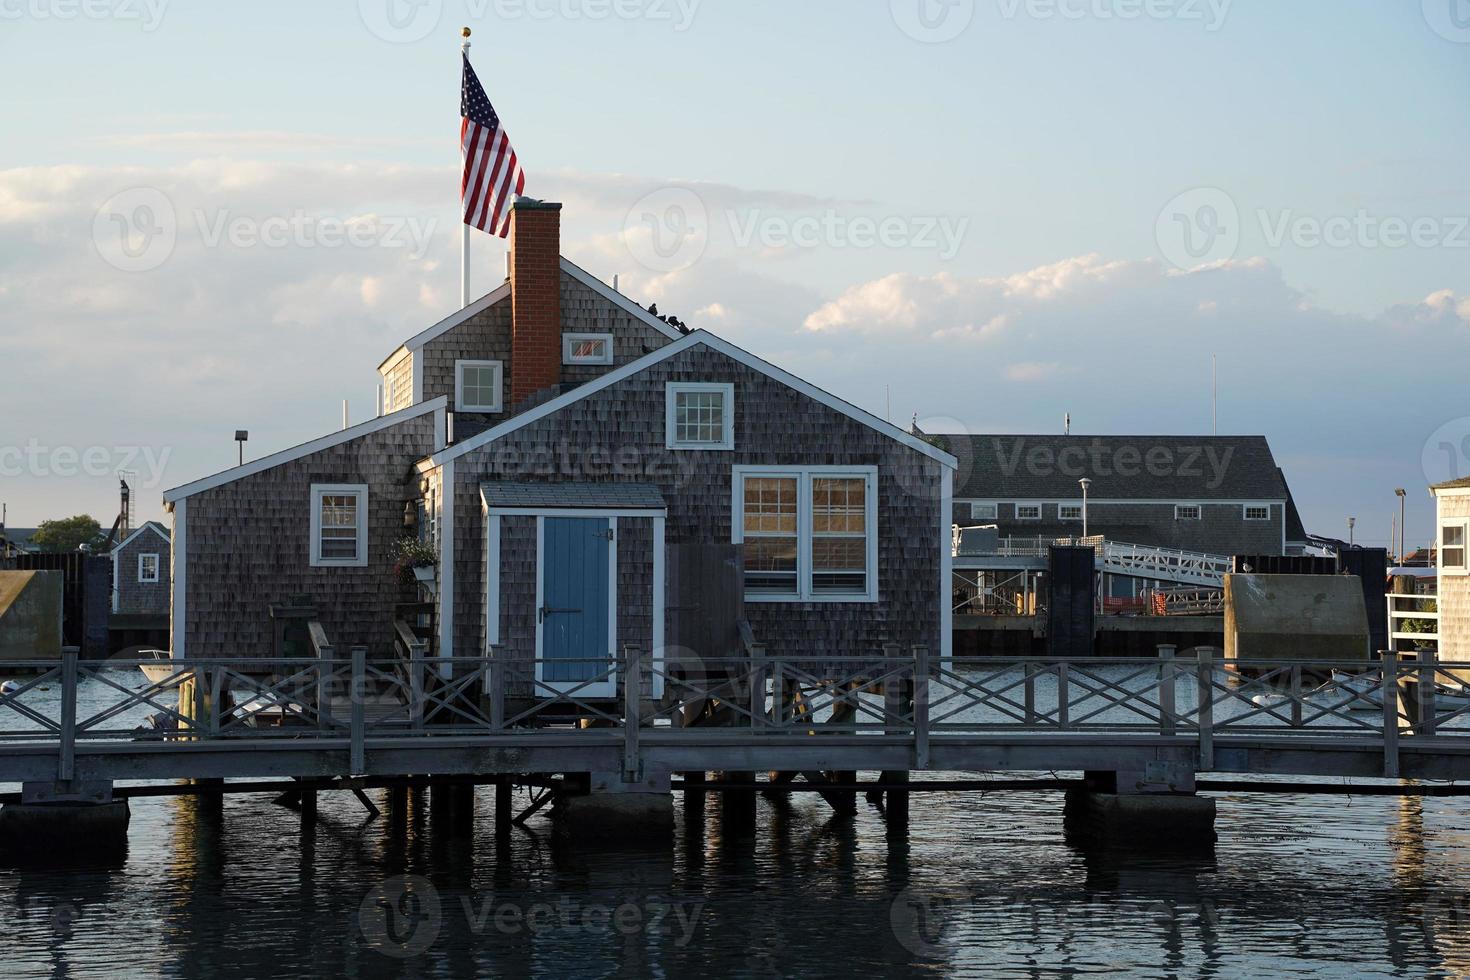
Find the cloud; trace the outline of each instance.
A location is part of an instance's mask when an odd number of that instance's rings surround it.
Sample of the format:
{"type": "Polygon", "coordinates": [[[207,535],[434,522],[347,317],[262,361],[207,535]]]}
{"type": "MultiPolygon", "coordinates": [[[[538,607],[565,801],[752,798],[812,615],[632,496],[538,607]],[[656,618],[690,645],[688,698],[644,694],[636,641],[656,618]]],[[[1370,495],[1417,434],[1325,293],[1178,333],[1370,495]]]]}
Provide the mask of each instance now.
{"type": "Polygon", "coordinates": [[[1045,380],[1054,377],[1062,368],[1061,362],[1025,362],[1008,365],[1006,369],[1006,376],[1010,381],[1025,383],[1045,380]]]}

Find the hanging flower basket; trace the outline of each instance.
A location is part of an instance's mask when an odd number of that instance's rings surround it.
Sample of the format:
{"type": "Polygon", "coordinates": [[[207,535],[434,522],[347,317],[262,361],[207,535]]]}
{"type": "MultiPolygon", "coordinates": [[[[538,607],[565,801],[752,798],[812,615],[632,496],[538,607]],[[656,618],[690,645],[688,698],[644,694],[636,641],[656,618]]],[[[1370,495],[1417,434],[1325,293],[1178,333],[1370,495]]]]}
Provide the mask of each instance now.
{"type": "Polygon", "coordinates": [[[394,576],[402,584],[418,583],[433,592],[437,579],[438,552],[432,543],[412,538],[403,538],[395,543],[392,550],[394,576]]]}

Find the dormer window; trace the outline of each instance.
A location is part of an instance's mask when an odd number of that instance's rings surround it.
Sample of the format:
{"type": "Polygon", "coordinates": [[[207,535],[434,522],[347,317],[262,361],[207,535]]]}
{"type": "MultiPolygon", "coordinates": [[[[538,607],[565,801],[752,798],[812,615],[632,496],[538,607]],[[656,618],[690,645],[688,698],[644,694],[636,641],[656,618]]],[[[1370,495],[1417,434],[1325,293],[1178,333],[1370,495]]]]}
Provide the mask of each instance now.
{"type": "Polygon", "coordinates": [[[568,365],[613,365],[613,343],[611,334],[568,333],[563,335],[563,364],[568,365]]]}

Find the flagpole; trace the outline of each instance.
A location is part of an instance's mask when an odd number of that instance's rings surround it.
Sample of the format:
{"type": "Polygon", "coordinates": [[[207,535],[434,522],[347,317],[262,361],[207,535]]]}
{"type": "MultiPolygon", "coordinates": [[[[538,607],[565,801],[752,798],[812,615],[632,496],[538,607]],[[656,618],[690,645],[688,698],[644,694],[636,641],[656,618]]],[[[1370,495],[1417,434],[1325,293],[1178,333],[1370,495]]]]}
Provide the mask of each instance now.
{"type": "MultiPolygon", "coordinates": [[[[462,309],[469,307],[471,300],[470,263],[470,235],[471,229],[468,223],[463,220],[463,213],[464,203],[461,198],[459,205],[461,212],[462,245],[461,250],[461,291],[462,309]]],[[[469,39],[471,31],[466,25],[461,32],[464,39],[461,44],[462,62],[467,56],[471,43],[469,39]]],[[[462,166],[464,150],[462,145],[462,166]]]]}

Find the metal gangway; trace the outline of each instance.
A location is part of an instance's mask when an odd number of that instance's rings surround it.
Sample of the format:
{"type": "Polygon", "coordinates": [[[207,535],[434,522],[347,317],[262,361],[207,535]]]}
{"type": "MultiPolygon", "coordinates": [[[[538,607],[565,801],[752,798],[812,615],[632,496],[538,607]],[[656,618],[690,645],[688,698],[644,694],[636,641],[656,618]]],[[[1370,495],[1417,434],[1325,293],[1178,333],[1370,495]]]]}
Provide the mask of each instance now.
{"type": "Polygon", "coordinates": [[[1189,586],[1222,589],[1225,575],[1231,571],[1232,559],[1227,556],[1108,540],[1101,536],[1055,538],[1043,536],[1011,536],[991,538],[964,533],[978,529],[955,526],[953,530],[953,555],[956,559],[971,558],[1044,558],[1052,546],[1072,546],[1093,547],[1097,553],[1098,567],[1104,572],[1189,586]]]}

